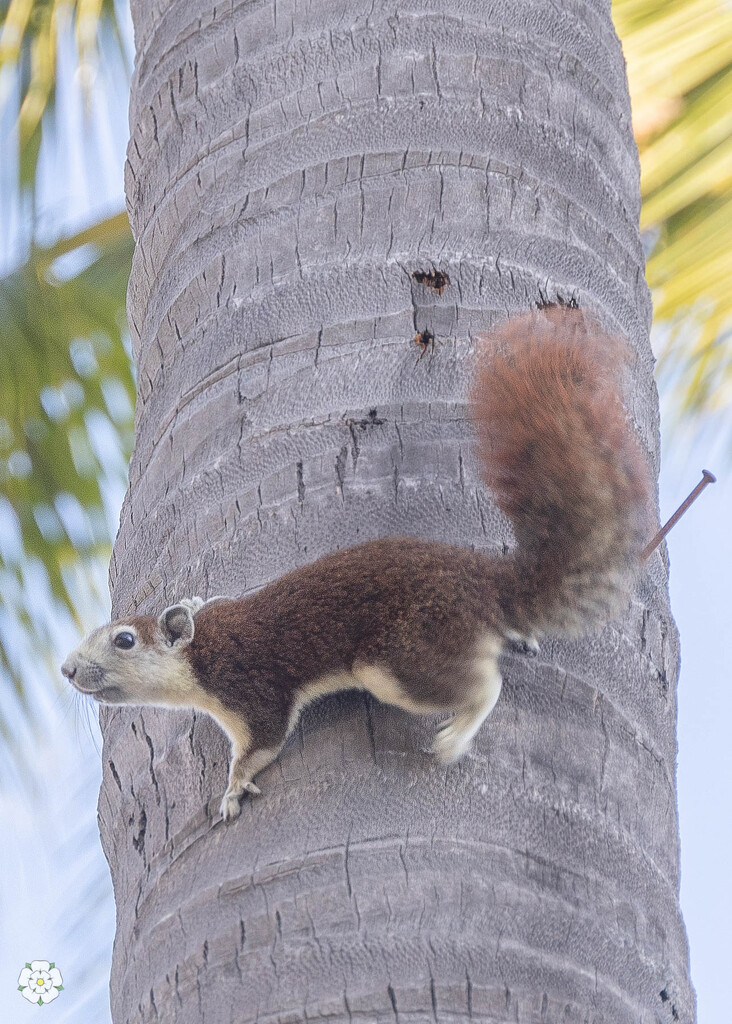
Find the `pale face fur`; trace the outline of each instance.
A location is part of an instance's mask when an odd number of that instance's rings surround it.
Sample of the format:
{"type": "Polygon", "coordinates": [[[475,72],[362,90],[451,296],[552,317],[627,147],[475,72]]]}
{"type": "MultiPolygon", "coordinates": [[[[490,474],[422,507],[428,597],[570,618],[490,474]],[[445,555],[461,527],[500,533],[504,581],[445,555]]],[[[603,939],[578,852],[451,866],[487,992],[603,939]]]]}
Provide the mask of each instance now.
{"type": "Polygon", "coordinates": [[[164,610],[157,623],[150,617],[134,620],[119,620],[91,632],[65,661],[61,670],[77,690],[107,704],[152,704],[183,707],[197,706],[200,689],[184,651],[194,634],[193,611],[188,601],[164,610]]]}

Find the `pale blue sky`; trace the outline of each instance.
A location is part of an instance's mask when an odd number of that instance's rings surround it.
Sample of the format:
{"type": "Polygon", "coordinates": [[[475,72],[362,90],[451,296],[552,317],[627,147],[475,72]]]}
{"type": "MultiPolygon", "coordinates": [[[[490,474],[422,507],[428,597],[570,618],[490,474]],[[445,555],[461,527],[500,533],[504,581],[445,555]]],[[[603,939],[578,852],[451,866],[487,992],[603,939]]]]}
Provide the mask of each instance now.
{"type": "Polygon", "coordinates": [[[730,882],[730,852],[732,848],[732,745],[729,734],[732,717],[732,696],[729,643],[732,606],[732,565],[730,451],[718,453],[708,465],[709,449],[706,445],[697,447],[694,460],[683,466],[669,454],[664,461],[661,477],[661,502],[669,515],[700,477],[701,466],[717,472],[718,483],[711,486],[669,535],[672,609],[681,634],[681,667],[678,704],[678,794],[681,842],[681,902],[690,942],[692,977],[698,996],[699,1024],[718,1024],[730,1018],[728,973],[732,956],[732,886],[730,882]]]}
{"type": "MultiPolygon", "coordinates": [[[[699,1024],[718,1024],[730,1016],[727,974],[731,958],[732,887],[728,879],[732,830],[732,745],[727,734],[732,716],[732,690],[725,642],[732,605],[731,485],[727,482],[730,451],[716,444],[713,431],[692,449],[677,442],[665,445],[661,479],[661,509],[665,519],[698,481],[702,466],[716,472],[721,481],[710,488],[670,535],[672,607],[681,632],[682,668],[679,690],[679,751],[678,772],[682,867],[682,906],[690,938],[692,975],[698,993],[699,1024]]],[[[23,738],[37,769],[33,793],[15,780],[0,797],[0,1020],[38,1021],[38,1008],[25,1002],[16,990],[18,973],[27,959],[54,959],[63,973],[66,989],[44,1015],[57,1024],[108,1022],[107,989],[114,915],[108,872],[96,835],[96,793],[100,776],[98,747],[86,727],[40,676],[33,685],[33,713],[41,725],[41,741],[28,735],[23,738]],[[78,905],[73,893],[83,893],[92,877],[99,902],[93,909],[78,905]]],[[[121,174],[126,120],[126,95],[109,94],[94,115],[102,140],[92,176],[78,146],[83,125],[70,114],[73,131],[58,152],[42,167],[49,232],[73,229],[122,206],[121,174]]],[[[7,203],[10,161],[0,162],[0,213],[5,230],[0,233],[0,268],[4,267],[24,233],[22,219],[11,219],[7,203]]],[[[59,661],[73,641],[68,622],[59,622],[59,661]]]]}

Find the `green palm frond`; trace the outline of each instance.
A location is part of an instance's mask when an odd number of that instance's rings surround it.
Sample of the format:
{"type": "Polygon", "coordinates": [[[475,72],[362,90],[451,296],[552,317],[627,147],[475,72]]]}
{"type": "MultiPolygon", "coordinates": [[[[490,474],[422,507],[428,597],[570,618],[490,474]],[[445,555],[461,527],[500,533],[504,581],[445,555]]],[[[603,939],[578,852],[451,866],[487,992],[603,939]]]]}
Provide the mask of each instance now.
{"type": "Polygon", "coordinates": [[[98,41],[103,30],[121,48],[113,0],[0,0],[0,113],[13,91],[12,83],[17,82],[19,89],[18,129],[20,152],[19,168],[21,184],[32,187],[41,139],[44,113],[54,105],[57,53],[60,33],[73,28],[78,63],[77,74],[87,98],[99,65],[98,41]]]}
{"type": "MultiPolygon", "coordinates": [[[[104,513],[105,489],[116,475],[118,485],[124,477],[132,439],[134,385],[130,361],[125,350],[125,296],[133,249],[126,214],[120,214],[48,249],[34,249],[28,262],[0,281],[0,522],[7,541],[0,545],[0,617],[35,638],[31,648],[38,654],[47,648],[42,628],[28,609],[27,587],[43,568],[51,596],[78,620],[73,582],[74,566],[110,549],[110,518],[104,513]]],[[[12,678],[18,698],[23,699],[23,670],[0,630],[0,670],[12,678]]]]}
{"type": "Polygon", "coordinates": [[[653,290],[656,321],[668,324],[658,372],[672,389],[677,417],[691,418],[728,407],[732,396],[732,351],[729,343],[732,324],[732,155],[732,6],[722,0],[614,0],[612,13],[626,54],[635,132],[641,157],[642,227],[659,236],[647,264],[648,281],[653,290]]]}

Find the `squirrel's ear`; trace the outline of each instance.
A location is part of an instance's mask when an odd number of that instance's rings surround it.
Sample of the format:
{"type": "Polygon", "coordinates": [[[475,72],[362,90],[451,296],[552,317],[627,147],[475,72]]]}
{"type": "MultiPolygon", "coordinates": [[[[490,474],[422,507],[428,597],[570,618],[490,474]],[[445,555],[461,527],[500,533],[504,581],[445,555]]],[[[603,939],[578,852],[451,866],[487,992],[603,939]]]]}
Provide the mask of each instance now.
{"type": "Polygon", "coordinates": [[[171,646],[184,646],[192,641],[194,634],[194,620],[191,608],[184,604],[177,604],[164,609],[158,620],[161,629],[166,639],[171,646]]]}

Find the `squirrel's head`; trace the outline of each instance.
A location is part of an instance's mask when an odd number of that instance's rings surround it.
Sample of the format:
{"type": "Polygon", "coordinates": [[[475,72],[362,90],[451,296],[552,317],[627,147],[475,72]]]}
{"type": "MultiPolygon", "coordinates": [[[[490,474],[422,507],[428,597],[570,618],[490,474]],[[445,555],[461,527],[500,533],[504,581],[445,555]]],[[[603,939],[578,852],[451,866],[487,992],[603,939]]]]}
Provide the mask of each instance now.
{"type": "Polygon", "coordinates": [[[107,704],[142,704],[185,705],[194,685],[193,672],[185,651],[193,639],[195,629],[192,601],[167,607],[160,616],[136,616],[118,620],[91,632],[67,658],[60,670],[77,690],[107,704]]]}

